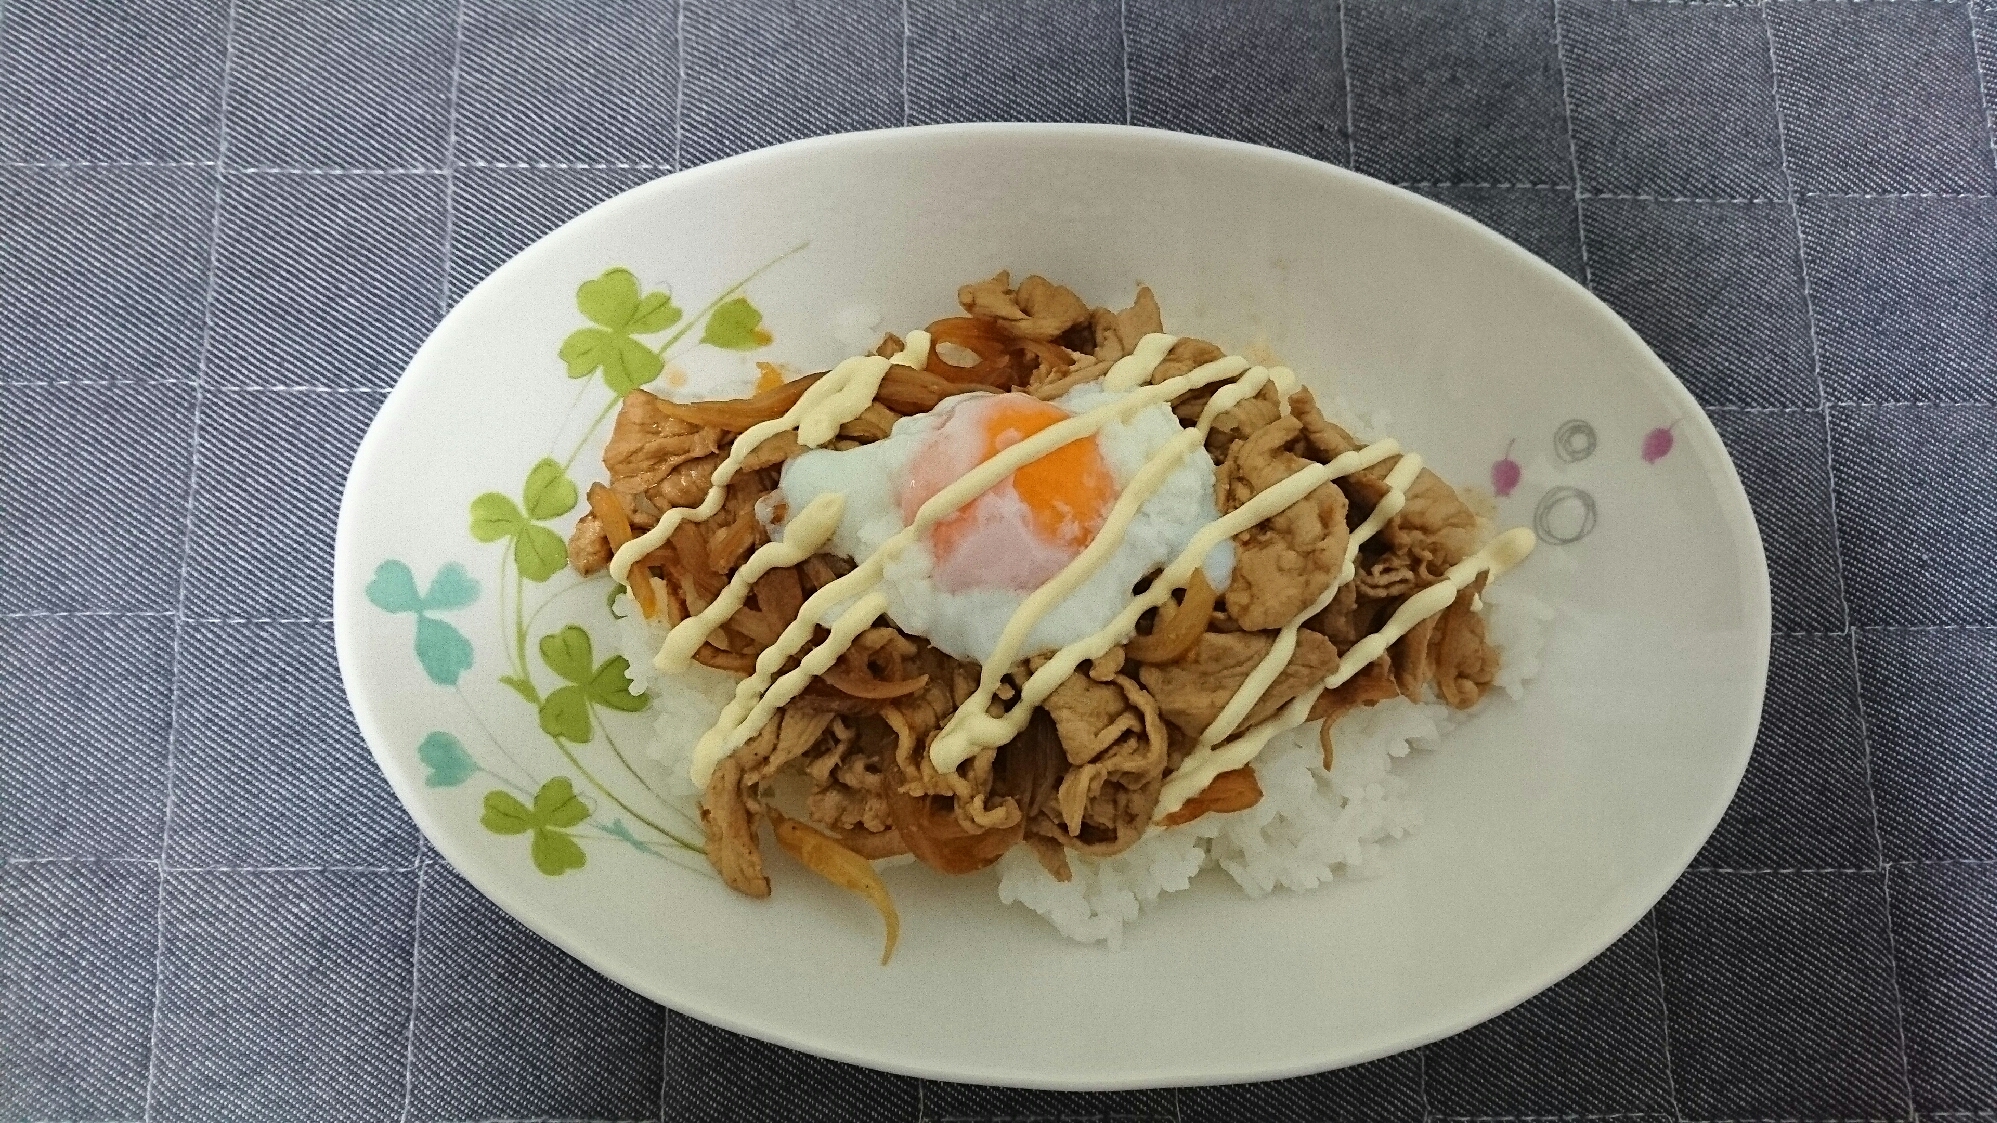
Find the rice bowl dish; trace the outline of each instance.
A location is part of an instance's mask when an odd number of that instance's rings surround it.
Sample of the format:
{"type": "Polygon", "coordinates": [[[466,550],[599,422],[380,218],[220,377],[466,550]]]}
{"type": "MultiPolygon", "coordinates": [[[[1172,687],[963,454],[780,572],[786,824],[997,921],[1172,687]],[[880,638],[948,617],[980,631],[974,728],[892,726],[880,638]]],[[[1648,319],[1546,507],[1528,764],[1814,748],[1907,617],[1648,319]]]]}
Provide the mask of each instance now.
{"type": "MultiPolygon", "coordinates": [[[[1723,444],[1694,400],[1623,322],[1575,283],[1485,228],[1415,195],[1295,156],[1217,140],[1105,126],[945,126],[825,138],[703,165],[622,194],[523,252],[447,315],[378,413],[352,469],[337,530],[332,610],[342,676],[366,745],[434,851],[500,910],[621,986],[723,1029],[833,1059],[930,1079],[1073,1089],[1228,1083],[1314,1073],[1431,1042],[1518,1003],[1588,960],[1639,921],[1696,853],[1732,794],[1753,741],[1767,661],[1768,587],[1752,514],[1723,444]],[[1067,940],[1034,910],[998,899],[1005,859],[977,874],[948,877],[904,855],[879,862],[902,921],[899,949],[879,970],[885,925],[868,903],[785,854],[768,818],[760,826],[773,898],[754,900],[728,887],[707,860],[690,776],[650,760],[645,747],[671,694],[691,691],[693,669],[658,687],[618,637],[635,609],[610,578],[576,576],[562,555],[622,403],[634,385],[675,401],[748,400],[956,313],[954,290],[1006,266],[1046,273],[1092,303],[1125,309],[1139,280],[1155,284],[1167,334],[1209,339],[1261,366],[1292,366],[1325,415],[1369,443],[1390,435],[1424,456],[1495,533],[1526,524],[1541,534],[1532,558],[1490,587],[1483,616],[1500,664],[1482,703],[1439,747],[1392,760],[1423,820],[1317,891],[1248,896],[1224,868],[1204,872],[1124,931],[1121,950],[1067,940]],[[1520,665],[1505,613],[1526,592],[1559,610],[1522,699],[1500,686],[1520,665]],[[620,342],[635,322],[652,357],[593,371],[570,345],[620,342]],[[1125,1032],[1047,1012],[1074,1004],[1121,1010],[1125,1032]],[[978,994],[976,1018],[939,995],[978,994]],[[604,302],[613,273],[629,300],[604,302]],[[1676,437],[1660,460],[1649,433],[1676,437]]],[[[811,784],[787,773],[768,790],[776,811],[807,827],[811,784]]],[[[1338,721],[1336,772],[1358,762],[1357,712],[1338,721]]],[[[708,730],[699,717],[679,730],[680,754],[708,730]]],[[[1071,880],[1100,859],[1069,849],[1071,880]]],[[[724,701],[743,672],[712,670],[724,701]]]]}
{"type": "Polygon", "coordinates": [[[568,543],[572,569],[616,580],[624,653],[659,712],[650,751],[698,807],[711,863],[729,886],[755,897],[771,892],[760,852],[763,824],[804,865],[873,902],[886,924],[885,963],[900,919],[872,864],[917,860],[949,875],[997,867],[1001,900],[1028,906],[1072,939],[1115,946],[1144,909],[1216,865],[1252,897],[1374,870],[1378,846],[1420,824],[1392,762],[1438,742],[1494,689],[1516,698],[1537,670],[1546,606],[1492,582],[1532,552],[1530,530],[1501,533],[1414,455],[1330,403],[1335,421],[1289,371],[1168,334],[1147,289],[1124,311],[1090,307],[1052,282],[1002,274],[958,292],[965,313],[804,380],[771,375],[755,399],[681,405],[635,389],[603,454],[607,473],[568,543]]]}

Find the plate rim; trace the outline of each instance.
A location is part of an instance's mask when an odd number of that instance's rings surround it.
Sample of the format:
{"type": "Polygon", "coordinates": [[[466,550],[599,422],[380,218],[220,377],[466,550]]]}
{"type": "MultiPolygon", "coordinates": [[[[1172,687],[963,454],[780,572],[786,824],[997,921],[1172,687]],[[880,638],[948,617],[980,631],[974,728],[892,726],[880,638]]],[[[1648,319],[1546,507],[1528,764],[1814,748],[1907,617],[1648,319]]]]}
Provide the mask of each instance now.
{"type": "MultiPolygon", "coordinates": [[[[1332,1071],[1418,1048],[1489,1020],[1543,992],[1594,959],[1638,924],[1682,877],[1730,807],[1751,758],[1765,706],[1772,637],[1772,599],[1763,538],[1737,467],[1704,408],[1622,316],[1580,282],[1488,226],[1417,192],[1328,162],[1249,142],[1124,124],[976,122],[893,127],[810,137],[749,151],[654,178],[599,201],[520,249],[450,305],[403,369],[357,447],[343,483],[333,545],[332,612],[336,658],[348,707],[373,759],[427,844],[482,895],[537,936],[633,993],[714,1026],[818,1057],[920,1079],[1064,1091],[1105,1091],[1269,1081],[1332,1071]],[[1758,642],[1751,670],[1753,709],[1746,746],[1707,818],[1661,878],[1618,896],[1622,909],[1606,908],[1576,946],[1589,949],[1563,965],[1542,969],[1464,1014],[1435,1018],[1371,1047],[1324,1055],[1315,1062],[1236,1067],[1217,1072],[1118,1074],[1101,1078],[1042,1076],[996,1062],[979,1071],[940,1066],[914,1054],[893,1057],[867,1050],[864,1035],[820,1041],[680,995],[669,995],[654,983],[665,977],[626,971],[541,917],[543,911],[523,885],[471,872],[477,864],[454,860],[465,846],[422,807],[419,779],[384,748],[392,739],[360,702],[355,685],[363,662],[356,633],[360,612],[352,544],[360,504],[355,481],[409,405],[408,375],[434,361],[444,327],[466,306],[507,283],[533,251],[613,207],[720,175],[814,151],[887,142],[974,139],[984,136],[1041,140],[1119,138],[1271,161],[1416,204],[1469,238],[1479,239],[1593,307],[1598,317],[1667,376],[1660,388],[1679,408],[1696,438],[1717,451],[1726,473],[1713,473],[1717,502],[1741,548],[1749,582],[1744,622],[1758,642]]],[[[419,884],[425,860],[418,856],[419,884]]]]}

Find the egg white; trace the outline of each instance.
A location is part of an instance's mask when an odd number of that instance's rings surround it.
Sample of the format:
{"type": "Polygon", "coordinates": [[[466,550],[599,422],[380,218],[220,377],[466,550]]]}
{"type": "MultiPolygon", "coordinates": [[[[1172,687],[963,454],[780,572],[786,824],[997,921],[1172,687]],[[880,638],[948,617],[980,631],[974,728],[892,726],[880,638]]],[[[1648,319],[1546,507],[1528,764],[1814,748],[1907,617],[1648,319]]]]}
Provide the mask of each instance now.
{"type": "MultiPolygon", "coordinates": [[[[1140,508],[1121,543],[1089,578],[1041,619],[1030,634],[1023,655],[1044,654],[1102,630],[1129,604],[1135,584],[1174,560],[1200,529],[1217,519],[1214,466],[1202,447],[1195,446],[1140,508]]],[[[930,413],[901,419],[885,440],[849,450],[809,450],[784,465],[780,487],[789,510],[801,510],[818,496],[833,491],[845,494],[844,515],[826,549],[856,561],[870,556],[904,527],[898,498],[912,459],[952,411],[975,399],[968,395],[949,399],[930,413]]],[[[934,557],[926,542],[919,541],[887,564],[883,584],[890,620],[905,631],[923,636],[951,656],[984,663],[1028,593],[1006,588],[940,589],[932,578],[934,557]]],[[[1120,494],[1156,451],[1183,430],[1167,405],[1157,404],[1105,425],[1095,438],[1120,494]]],[[[1089,383],[1055,402],[1073,414],[1083,414],[1125,395],[1089,383]]],[[[1213,588],[1226,588],[1234,561],[1233,543],[1224,541],[1206,556],[1202,566],[1213,588]]],[[[782,526],[771,526],[772,536],[781,538],[782,526]]]]}

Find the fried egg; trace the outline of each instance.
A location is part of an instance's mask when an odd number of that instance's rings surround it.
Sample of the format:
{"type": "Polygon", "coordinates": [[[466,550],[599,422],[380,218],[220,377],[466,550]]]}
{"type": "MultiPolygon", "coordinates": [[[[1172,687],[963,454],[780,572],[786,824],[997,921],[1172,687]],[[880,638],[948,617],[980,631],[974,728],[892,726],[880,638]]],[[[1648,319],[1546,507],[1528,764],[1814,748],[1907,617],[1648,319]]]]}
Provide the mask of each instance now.
{"type": "MultiPolygon", "coordinates": [[[[1183,430],[1168,406],[1154,403],[1021,468],[933,526],[886,565],[882,587],[893,623],[957,658],[985,662],[1015,611],[1036,588],[1057,574],[1093,542],[1124,489],[1158,451],[1183,430]]],[[[1115,403],[1123,394],[1089,383],[1050,403],[1019,393],[961,395],[928,413],[901,419],[885,439],[849,450],[808,450],[784,465],[777,501],[764,511],[800,511],[820,495],[836,492],[845,496],[844,514],[826,549],[856,561],[869,557],[910,523],[923,503],[982,462],[1060,420],[1115,403]]],[[[1093,573],[1034,626],[1022,655],[1046,653],[1102,630],[1127,606],[1137,584],[1176,558],[1203,527],[1217,519],[1214,467],[1203,449],[1196,444],[1143,503],[1120,543],[1093,573]]],[[[1232,543],[1222,542],[1202,561],[1208,582],[1225,589],[1234,560],[1232,543]]],[[[781,538],[782,525],[772,523],[771,536],[781,538]]]]}

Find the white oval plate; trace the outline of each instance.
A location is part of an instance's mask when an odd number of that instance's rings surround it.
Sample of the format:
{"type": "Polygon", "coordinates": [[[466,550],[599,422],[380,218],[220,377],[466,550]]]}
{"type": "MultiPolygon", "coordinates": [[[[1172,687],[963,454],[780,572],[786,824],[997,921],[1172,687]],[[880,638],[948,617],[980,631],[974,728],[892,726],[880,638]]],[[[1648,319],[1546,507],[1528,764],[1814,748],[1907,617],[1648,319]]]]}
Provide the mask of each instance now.
{"type": "Polygon", "coordinates": [[[1307,159],[1239,144],[1114,126],[952,126],[832,137],[746,155],[653,182],[595,208],[521,254],[471,293],[437,328],[375,420],[352,469],[337,533],[335,609],[339,659],[359,724],[398,795],[443,856],[500,906],[590,965],[647,996],[724,1027],[833,1058],[933,1078],[1066,1089],[1261,1080],[1354,1063],[1444,1037],[1520,1002],[1584,963],[1636,922],[1686,866],[1729,803],[1758,723],[1770,630],[1766,569],[1753,518],[1727,454],[1693,399],[1622,321],[1567,277],[1468,219],[1404,191],[1307,159]],[[1172,331],[1276,351],[1314,387],[1392,414],[1392,431],[1454,481],[1487,485],[1507,452],[1524,475],[1497,504],[1503,524],[1538,524],[1546,543],[1513,577],[1560,611],[1539,678],[1522,703],[1495,704],[1444,746],[1402,764],[1427,824],[1386,851],[1386,876],[1250,901],[1216,872],[1136,923],[1120,953],[1068,942],[1032,913],[997,901],[995,873],[951,880],[909,867],[888,874],[905,920],[899,953],[882,969],[874,915],[773,852],[776,895],[766,902],[734,895],[654,828],[698,835],[643,787],[660,777],[640,756],[648,715],[616,712],[605,688],[561,690],[615,653],[601,584],[541,572],[580,511],[546,456],[580,486],[595,478],[613,396],[600,373],[571,380],[563,349],[666,350],[666,382],[714,395],[741,392],[760,358],[809,371],[953,310],[955,286],[1002,268],[1060,279],[1096,304],[1125,301],[1139,279],[1155,287],[1172,331]],[[580,301],[577,286],[621,266],[683,313],[647,306],[620,339],[630,308],[607,287],[580,301]],[[541,637],[575,627],[594,639],[587,669],[542,654],[541,637]]]}

